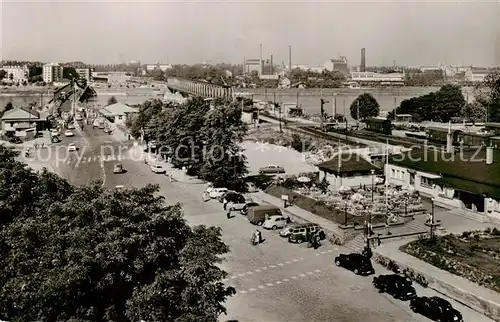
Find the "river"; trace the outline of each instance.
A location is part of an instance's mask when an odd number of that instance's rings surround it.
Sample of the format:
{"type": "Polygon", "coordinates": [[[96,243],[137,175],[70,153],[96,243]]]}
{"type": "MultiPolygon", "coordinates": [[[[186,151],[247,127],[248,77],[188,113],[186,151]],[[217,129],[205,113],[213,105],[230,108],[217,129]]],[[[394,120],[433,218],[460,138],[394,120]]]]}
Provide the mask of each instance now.
{"type": "MultiPolygon", "coordinates": [[[[363,93],[370,93],[378,101],[381,111],[390,111],[400,104],[403,100],[427,94],[433,91],[437,91],[439,87],[389,87],[385,88],[373,88],[351,89],[347,88],[325,89],[262,89],[264,88],[252,89],[247,88],[241,89],[235,89],[235,92],[247,92],[253,94],[253,98],[257,100],[274,101],[284,103],[297,103],[302,106],[305,112],[311,114],[320,112],[320,98],[322,97],[329,101],[325,106],[325,111],[330,115],[332,114],[334,102],[336,102],[336,109],[337,113],[346,115],[350,118],[349,107],[356,97],[363,93]]],[[[158,92],[148,88],[96,88],[98,95],[94,100],[95,104],[106,105],[108,99],[113,95],[120,102],[131,105],[140,104],[151,98],[158,98],[158,92]]],[[[53,98],[45,89],[44,93],[29,92],[7,93],[0,92],[0,110],[10,101],[16,106],[25,106],[31,102],[35,101],[39,104],[45,105],[53,98]]],[[[464,96],[469,102],[473,101],[473,97],[472,88],[464,87],[463,90],[464,96]]]]}
{"type": "MultiPolygon", "coordinates": [[[[245,92],[252,93],[255,100],[274,101],[282,103],[300,104],[306,113],[320,113],[320,99],[323,98],[329,102],[324,107],[326,112],[331,116],[333,112],[334,101],[336,104],[336,113],[347,115],[350,120],[349,108],[351,104],[360,94],[369,93],[376,99],[380,106],[380,111],[391,111],[404,100],[423,95],[439,90],[439,87],[388,87],[386,88],[370,88],[352,89],[346,88],[324,89],[261,89],[263,88],[254,89],[244,88],[235,90],[240,93],[245,92]]],[[[464,96],[469,102],[473,101],[473,89],[465,86],[462,90],[464,96]]]]}

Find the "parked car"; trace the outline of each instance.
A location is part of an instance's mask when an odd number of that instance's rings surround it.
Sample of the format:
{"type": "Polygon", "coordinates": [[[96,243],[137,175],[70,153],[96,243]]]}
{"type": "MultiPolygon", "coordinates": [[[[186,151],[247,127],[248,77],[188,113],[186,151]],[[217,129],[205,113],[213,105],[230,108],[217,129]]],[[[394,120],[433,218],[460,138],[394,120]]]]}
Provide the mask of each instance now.
{"type": "Polygon", "coordinates": [[[418,297],[411,299],[410,303],[410,307],[413,312],[418,313],[434,321],[449,322],[463,322],[463,318],[460,312],[452,307],[452,305],[447,301],[441,298],[436,296],[432,297],[427,297],[418,297]]]}
{"type": "Polygon", "coordinates": [[[277,207],[273,205],[259,205],[261,206],[257,206],[249,208],[249,210],[247,214],[247,218],[250,222],[251,223],[255,225],[262,225],[267,218],[274,215],[282,215],[281,210],[277,207]]]}
{"type": "Polygon", "coordinates": [[[228,190],[227,188],[217,187],[217,188],[210,185],[205,191],[205,192],[211,199],[215,199],[227,192],[228,190]]]}
{"type": "Polygon", "coordinates": [[[287,218],[281,215],[272,215],[274,216],[269,216],[264,222],[262,226],[264,227],[262,228],[268,229],[277,230],[276,229],[285,227],[288,221],[287,218]]]}
{"type": "Polygon", "coordinates": [[[242,195],[241,194],[236,198],[234,198],[230,199],[226,205],[226,209],[228,209],[231,211],[241,211],[244,207],[246,205],[249,203],[253,202],[252,198],[248,196],[242,195]]]}
{"type": "Polygon", "coordinates": [[[243,215],[247,215],[249,208],[261,205],[255,202],[249,202],[245,204],[240,211],[241,214],[243,215]]]}
{"type": "Polygon", "coordinates": [[[68,152],[77,151],[78,149],[78,148],[75,143],[69,143],[68,146],[68,152]]]}
{"type": "Polygon", "coordinates": [[[217,197],[217,200],[221,203],[223,203],[225,198],[232,198],[233,195],[237,195],[236,196],[240,195],[240,194],[232,190],[226,190],[225,192],[217,197]]]}
{"type": "Polygon", "coordinates": [[[68,129],[70,130],[74,130],[75,128],[75,126],[71,123],[70,122],[67,126],[68,129]]]}
{"type": "Polygon", "coordinates": [[[51,141],[53,143],[57,143],[61,142],[61,141],[58,136],[52,136],[51,141]]]}
{"type": "Polygon", "coordinates": [[[292,243],[300,243],[308,241],[308,235],[318,233],[320,238],[321,239],[325,239],[326,235],[324,231],[318,224],[312,223],[307,223],[303,224],[300,224],[292,229],[288,235],[288,241],[292,243]]]}
{"type": "Polygon", "coordinates": [[[72,131],[68,130],[66,131],[65,132],[65,136],[68,137],[73,137],[74,135],[74,133],[72,131]]]}
{"type": "Polygon", "coordinates": [[[343,267],[354,272],[355,274],[360,275],[370,275],[375,273],[373,266],[370,259],[358,253],[353,253],[349,254],[341,254],[335,258],[335,262],[336,266],[343,267]]]}
{"type": "Polygon", "coordinates": [[[113,169],[113,173],[122,173],[123,171],[123,165],[120,163],[118,163],[114,165],[113,169]]]}
{"type": "Polygon", "coordinates": [[[161,165],[157,164],[152,164],[150,167],[151,171],[157,174],[165,174],[166,172],[165,168],[161,165]]]}
{"type": "Polygon", "coordinates": [[[38,138],[43,138],[44,135],[43,132],[36,132],[36,133],[35,137],[38,138]]]}
{"type": "Polygon", "coordinates": [[[387,275],[380,275],[373,278],[373,284],[380,292],[384,292],[389,294],[393,296],[394,298],[404,300],[409,300],[416,297],[416,289],[412,286],[412,282],[406,278],[400,275],[394,274],[389,274],[387,275]]]}
{"type": "Polygon", "coordinates": [[[22,140],[18,137],[13,137],[9,139],[9,142],[14,144],[18,144],[22,143],[22,140]]]}
{"type": "Polygon", "coordinates": [[[58,136],[59,135],[59,131],[56,129],[52,129],[50,132],[52,136],[58,136]]]}
{"type": "Polygon", "coordinates": [[[285,173],[285,169],[283,167],[275,165],[270,165],[263,167],[259,168],[259,174],[276,174],[285,173]]]}

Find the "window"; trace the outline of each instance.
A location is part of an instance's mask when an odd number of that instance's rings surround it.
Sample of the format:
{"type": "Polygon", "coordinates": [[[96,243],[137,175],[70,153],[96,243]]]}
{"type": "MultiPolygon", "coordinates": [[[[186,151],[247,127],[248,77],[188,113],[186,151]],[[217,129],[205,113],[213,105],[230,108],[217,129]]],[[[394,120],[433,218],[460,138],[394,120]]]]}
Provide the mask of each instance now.
{"type": "Polygon", "coordinates": [[[391,177],[394,178],[396,177],[395,173],[395,169],[392,169],[391,172],[391,177]]]}
{"type": "Polygon", "coordinates": [[[118,118],[120,120],[122,120],[122,115],[119,115],[118,118]]]}

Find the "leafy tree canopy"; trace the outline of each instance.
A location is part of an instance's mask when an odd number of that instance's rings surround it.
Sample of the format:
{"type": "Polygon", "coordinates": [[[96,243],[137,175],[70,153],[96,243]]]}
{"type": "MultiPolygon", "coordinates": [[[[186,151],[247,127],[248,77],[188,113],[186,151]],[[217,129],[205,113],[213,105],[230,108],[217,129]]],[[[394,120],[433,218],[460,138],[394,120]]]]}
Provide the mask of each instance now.
{"type": "Polygon", "coordinates": [[[351,117],[357,120],[359,115],[359,120],[364,120],[370,117],[375,117],[379,115],[380,107],[377,101],[370,93],[365,93],[358,96],[351,104],[350,109],[351,117]]]}
{"type": "Polygon", "coordinates": [[[75,68],[71,67],[64,67],[63,70],[63,78],[65,78],[69,80],[71,80],[75,79],[75,80],[80,78],[80,75],[77,73],[75,68]]]}
{"type": "Polygon", "coordinates": [[[131,133],[134,137],[140,136],[143,130],[148,140],[156,140],[162,154],[169,158],[175,168],[187,167],[189,174],[196,176],[213,183],[237,190],[243,190],[247,188],[242,179],[247,173],[246,160],[239,146],[247,130],[247,126],[241,121],[241,102],[235,102],[219,99],[210,103],[199,97],[195,97],[182,104],[162,109],[161,102],[146,102],[140,109],[138,116],[128,122],[131,133]]]}
{"type": "Polygon", "coordinates": [[[460,116],[466,103],[460,87],[453,85],[444,85],[437,91],[421,96],[408,99],[401,102],[400,106],[396,109],[398,114],[411,114],[414,120],[421,121],[429,121],[448,122],[451,118],[460,116]]]}
{"type": "Polygon", "coordinates": [[[1,69],[0,70],[0,80],[6,77],[7,76],[7,72],[5,70],[1,69]]]}
{"type": "Polygon", "coordinates": [[[500,72],[494,72],[486,76],[485,80],[475,88],[475,100],[477,104],[483,108],[487,112],[488,116],[487,118],[489,122],[500,122],[500,72]]]}
{"type": "Polygon", "coordinates": [[[116,96],[111,96],[107,101],[107,105],[110,105],[118,103],[118,100],[114,97],[116,96]]]}
{"type": "Polygon", "coordinates": [[[16,160],[17,152],[2,145],[0,149],[0,208],[2,224],[0,230],[0,281],[3,287],[0,291],[0,319],[12,321],[59,320],[110,321],[217,321],[219,314],[226,312],[223,303],[235,290],[220,282],[227,274],[215,266],[229,249],[221,240],[220,228],[200,226],[192,228],[183,220],[180,204],[166,206],[163,198],[157,195],[158,187],[150,185],[140,189],[106,189],[98,182],[90,186],[74,187],[56,175],[47,171],[35,172],[16,160]]]}
{"type": "Polygon", "coordinates": [[[7,111],[8,111],[14,108],[14,107],[11,101],[10,101],[5,105],[4,110],[7,111]]]}

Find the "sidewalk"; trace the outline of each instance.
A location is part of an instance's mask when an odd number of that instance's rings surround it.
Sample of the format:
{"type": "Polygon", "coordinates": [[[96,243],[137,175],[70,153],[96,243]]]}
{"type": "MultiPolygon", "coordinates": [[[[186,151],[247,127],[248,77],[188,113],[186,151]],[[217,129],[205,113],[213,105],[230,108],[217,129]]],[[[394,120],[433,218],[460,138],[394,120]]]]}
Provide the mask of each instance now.
{"type": "Polygon", "coordinates": [[[399,247],[409,242],[408,240],[387,242],[374,249],[374,254],[386,257],[397,263],[400,268],[409,267],[426,278],[429,283],[430,288],[455,300],[469,307],[474,310],[487,316],[497,321],[500,321],[500,294],[471,282],[466,279],[440,269],[399,250],[399,247]]]}

